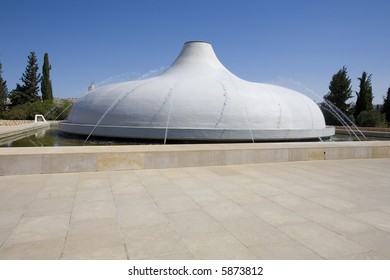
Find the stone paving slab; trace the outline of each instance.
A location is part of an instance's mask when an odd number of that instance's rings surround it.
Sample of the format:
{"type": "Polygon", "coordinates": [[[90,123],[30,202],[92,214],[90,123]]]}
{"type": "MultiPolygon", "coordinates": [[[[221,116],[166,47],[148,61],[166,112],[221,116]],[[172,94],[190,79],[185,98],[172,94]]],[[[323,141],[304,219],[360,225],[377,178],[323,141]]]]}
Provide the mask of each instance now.
{"type": "Polygon", "coordinates": [[[349,160],[310,161],[222,166],[140,170],[6,176],[0,176],[0,259],[217,259],[390,259],[390,175],[388,171],[390,159],[355,159],[349,160]]]}

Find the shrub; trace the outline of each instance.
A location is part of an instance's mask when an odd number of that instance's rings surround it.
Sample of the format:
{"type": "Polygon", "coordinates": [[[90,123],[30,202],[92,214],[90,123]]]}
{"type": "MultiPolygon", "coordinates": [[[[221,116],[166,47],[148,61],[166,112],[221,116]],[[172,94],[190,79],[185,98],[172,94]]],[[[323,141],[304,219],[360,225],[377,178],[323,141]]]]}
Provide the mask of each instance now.
{"type": "Polygon", "coordinates": [[[46,112],[45,118],[48,120],[62,120],[66,119],[73,105],[74,104],[70,101],[66,100],[60,100],[62,101],[54,102],[49,111],[46,112]]]}
{"type": "Polygon", "coordinates": [[[381,122],[383,122],[383,116],[378,112],[374,110],[369,110],[371,111],[362,111],[357,117],[357,124],[362,127],[373,127],[380,126],[381,122]]]}
{"type": "Polygon", "coordinates": [[[5,112],[4,117],[5,119],[22,120],[34,120],[36,114],[44,115],[47,120],[62,120],[66,118],[70,111],[73,104],[67,100],[62,100],[54,102],[51,100],[47,100],[45,101],[38,101],[31,103],[27,103],[20,105],[12,107],[9,111],[5,112]]]}

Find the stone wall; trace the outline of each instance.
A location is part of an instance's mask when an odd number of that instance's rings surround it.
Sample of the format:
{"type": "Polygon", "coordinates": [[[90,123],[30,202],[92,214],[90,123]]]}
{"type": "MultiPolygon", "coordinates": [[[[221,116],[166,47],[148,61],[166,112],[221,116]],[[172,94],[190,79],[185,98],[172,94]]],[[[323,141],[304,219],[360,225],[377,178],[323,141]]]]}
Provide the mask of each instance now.
{"type": "Polygon", "coordinates": [[[0,175],[37,174],[46,173],[88,172],[145,169],[176,168],[184,167],[250,164],[273,162],[320,160],[360,159],[369,158],[390,158],[390,141],[367,141],[363,142],[323,142],[301,143],[267,143],[245,144],[215,144],[173,145],[125,146],[69,147],[44,147],[22,148],[6,148],[0,149],[0,175]]]}

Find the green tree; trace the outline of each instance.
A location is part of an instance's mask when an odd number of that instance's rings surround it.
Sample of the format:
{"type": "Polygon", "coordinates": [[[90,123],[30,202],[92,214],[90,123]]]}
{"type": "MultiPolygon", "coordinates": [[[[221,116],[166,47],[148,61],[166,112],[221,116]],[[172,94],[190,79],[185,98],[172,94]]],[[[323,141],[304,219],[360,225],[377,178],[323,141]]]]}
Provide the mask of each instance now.
{"type": "Polygon", "coordinates": [[[21,88],[21,89],[25,90],[23,92],[25,96],[22,100],[26,100],[26,101],[31,103],[40,99],[39,95],[38,94],[39,88],[39,84],[41,80],[41,76],[38,72],[39,68],[37,63],[37,59],[34,51],[31,51],[28,57],[28,63],[25,72],[22,76],[21,81],[24,83],[21,88]]]}
{"type": "Polygon", "coordinates": [[[2,65],[0,61],[0,116],[1,118],[4,114],[7,104],[8,91],[6,83],[2,76],[3,71],[2,70],[2,65]]]}
{"type": "Polygon", "coordinates": [[[50,74],[51,66],[49,63],[48,53],[45,53],[44,56],[44,62],[42,70],[41,90],[42,94],[42,100],[53,100],[52,88],[52,84],[50,78],[50,74]]]}
{"type": "Polygon", "coordinates": [[[11,91],[11,92],[9,95],[11,106],[13,107],[24,104],[30,102],[30,101],[25,93],[26,90],[25,87],[17,83],[15,89],[11,91]]]}
{"type": "Polygon", "coordinates": [[[324,97],[324,101],[320,107],[323,112],[325,119],[327,124],[334,125],[343,125],[339,121],[334,112],[333,104],[335,106],[343,113],[347,116],[351,117],[352,109],[352,103],[347,102],[352,96],[351,80],[348,75],[346,66],[343,66],[337,73],[333,75],[329,85],[329,91],[324,97]],[[330,102],[333,105],[329,105],[330,102]]]}
{"type": "Polygon", "coordinates": [[[384,113],[387,122],[390,123],[390,86],[387,91],[387,95],[384,99],[384,101],[382,109],[382,113],[384,113]]]}
{"type": "Polygon", "coordinates": [[[351,81],[348,75],[346,66],[342,66],[344,67],[338,71],[335,75],[333,75],[332,79],[329,85],[329,92],[323,97],[329,101],[340,109],[344,114],[349,115],[352,105],[346,101],[352,97],[351,81]]]}
{"type": "Polygon", "coordinates": [[[360,87],[359,92],[356,92],[357,96],[354,113],[355,118],[363,111],[370,111],[374,109],[372,102],[373,101],[373,97],[371,81],[371,75],[367,75],[367,73],[363,71],[361,78],[357,78],[360,82],[359,89],[360,87]]]}

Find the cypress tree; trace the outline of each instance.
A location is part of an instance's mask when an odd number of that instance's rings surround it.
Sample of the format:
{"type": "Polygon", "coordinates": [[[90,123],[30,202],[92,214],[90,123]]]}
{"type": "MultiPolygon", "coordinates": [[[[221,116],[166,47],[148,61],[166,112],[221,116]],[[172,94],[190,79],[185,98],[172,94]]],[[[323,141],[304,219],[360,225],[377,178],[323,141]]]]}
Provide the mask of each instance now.
{"type": "Polygon", "coordinates": [[[50,74],[51,66],[49,63],[48,53],[45,53],[44,56],[44,62],[42,70],[41,90],[42,94],[42,100],[53,100],[52,88],[52,84],[50,78],[50,74]]]}
{"type": "Polygon", "coordinates": [[[374,108],[372,103],[373,99],[372,87],[371,82],[371,75],[367,75],[367,73],[363,71],[361,78],[357,78],[360,82],[359,88],[360,86],[359,92],[356,92],[357,96],[357,100],[356,101],[354,114],[355,118],[363,111],[372,111],[374,108]]]}
{"type": "Polygon", "coordinates": [[[390,86],[387,91],[387,95],[384,99],[384,101],[382,109],[382,113],[384,113],[387,122],[390,123],[390,86]]]}
{"type": "Polygon", "coordinates": [[[0,117],[2,117],[6,108],[7,103],[8,91],[6,83],[2,76],[3,71],[2,70],[2,65],[0,60],[0,117]]]}
{"type": "Polygon", "coordinates": [[[32,51],[28,57],[28,63],[25,72],[20,80],[25,84],[21,86],[24,90],[24,97],[23,99],[27,102],[33,102],[39,100],[40,98],[38,94],[39,88],[39,83],[41,80],[41,76],[38,72],[39,68],[37,63],[37,59],[34,51],[32,51]]]}

